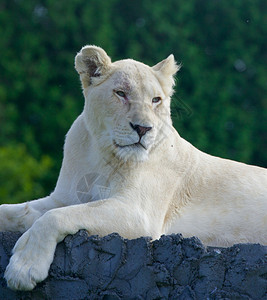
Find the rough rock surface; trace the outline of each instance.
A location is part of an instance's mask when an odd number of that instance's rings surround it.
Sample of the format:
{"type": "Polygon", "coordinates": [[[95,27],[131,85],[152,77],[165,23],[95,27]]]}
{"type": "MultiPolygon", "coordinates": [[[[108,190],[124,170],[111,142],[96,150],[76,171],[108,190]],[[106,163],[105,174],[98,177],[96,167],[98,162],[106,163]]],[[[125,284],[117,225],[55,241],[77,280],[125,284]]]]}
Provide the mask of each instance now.
{"type": "Polygon", "coordinates": [[[73,299],[104,299],[108,300],[123,299],[262,299],[267,299],[267,246],[256,244],[241,244],[228,248],[205,248],[197,238],[184,238],[180,235],[163,236],[158,240],[151,243],[148,238],[141,238],[133,240],[125,240],[115,233],[102,238],[95,236],[88,236],[87,231],[81,231],[73,236],[67,236],[64,241],[57,246],[55,257],[50,269],[49,276],[45,281],[41,283],[31,292],[14,292],[7,288],[3,277],[4,271],[9,259],[12,248],[20,235],[16,233],[0,233],[0,299],[73,299]]]}

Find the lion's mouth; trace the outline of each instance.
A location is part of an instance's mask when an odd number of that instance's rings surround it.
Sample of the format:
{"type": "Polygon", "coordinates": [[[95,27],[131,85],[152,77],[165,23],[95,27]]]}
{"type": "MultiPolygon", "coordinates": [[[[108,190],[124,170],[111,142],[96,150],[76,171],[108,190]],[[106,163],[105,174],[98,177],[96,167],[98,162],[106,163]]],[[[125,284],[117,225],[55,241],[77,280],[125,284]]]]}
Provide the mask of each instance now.
{"type": "Polygon", "coordinates": [[[148,149],[140,142],[140,141],[136,143],[125,145],[121,145],[117,144],[114,140],[113,142],[116,148],[120,148],[121,149],[127,147],[134,147],[132,148],[136,147],[140,148],[141,147],[146,150],[148,149]]]}

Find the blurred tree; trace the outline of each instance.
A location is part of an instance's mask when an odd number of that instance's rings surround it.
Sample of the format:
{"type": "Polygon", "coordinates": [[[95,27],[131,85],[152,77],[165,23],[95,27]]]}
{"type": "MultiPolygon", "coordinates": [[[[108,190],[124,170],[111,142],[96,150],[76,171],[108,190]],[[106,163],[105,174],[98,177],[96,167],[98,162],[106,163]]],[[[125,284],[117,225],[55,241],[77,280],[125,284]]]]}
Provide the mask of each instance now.
{"type": "Polygon", "coordinates": [[[46,192],[42,184],[46,179],[46,171],[50,168],[52,163],[50,158],[48,156],[44,156],[38,161],[28,154],[24,146],[18,144],[13,146],[1,147],[0,152],[0,192],[1,198],[5,199],[5,203],[17,203],[43,196],[45,196],[46,192]]]}
{"type": "MultiPolygon", "coordinates": [[[[0,127],[0,145],[9,159],[8,152],[15,155],[16,144],[24,144],[24,156],[40,162],[45,153],[52,162],[45,167],[46,177],[32,176],[27,179],[33,186],[36,179],[43,188],[40,193],[51,191],[56,181],[62,158],[62,148],[65,134],[73,121],[82,110],[83,102],[78,76],[73,68],[74,56],[84,44],[95,44],[104,48],[113,59],[131,57],[152,65],[173,53],[183,67],[177,76],[177,92],[172,101],[174,125],[182,136],[199,148],[212,154],[267,167],[267,126],[266,41],[267,30],[266,17],[267,6],[265,0],[232,0],[231,2],[215,0],[206,1],[202,0],[181,1],[177,0],[139,0],[133,1],[111,0],[75,0],[66,2],[47,0],[2,0],[0,4],[0,127]]],[[[15,194],[4,192],[7,183],[4,179],[0,184],[0,201],[5,202],[11,199],[17,199],[15,194]]],[[[0,171],[3,172],[7,162],[2,159],[0,163],[0,171]]],[[[30,165],[24,164],[25,174],[31,170],[30,165]]],[[[39,195],[35,191],[28,200],[39,195]]],[[[31,195],[17,196],[24,200],[31,195]]]]}

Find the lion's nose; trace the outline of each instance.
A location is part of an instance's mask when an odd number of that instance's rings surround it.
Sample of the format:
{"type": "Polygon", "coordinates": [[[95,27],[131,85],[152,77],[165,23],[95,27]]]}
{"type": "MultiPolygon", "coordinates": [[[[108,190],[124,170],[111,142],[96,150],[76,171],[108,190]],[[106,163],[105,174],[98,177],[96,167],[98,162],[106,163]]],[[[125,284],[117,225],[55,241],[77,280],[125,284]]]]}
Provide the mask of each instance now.
{"type": "Polygon", "coordinates": [[[132,124],[130,121],[130,125],[133,129],[134,130],[137,132],[141,140],[141,137],[145,135],[146,133],[152,129],[152,127],[147,127],[136,124],[132,124]]]}

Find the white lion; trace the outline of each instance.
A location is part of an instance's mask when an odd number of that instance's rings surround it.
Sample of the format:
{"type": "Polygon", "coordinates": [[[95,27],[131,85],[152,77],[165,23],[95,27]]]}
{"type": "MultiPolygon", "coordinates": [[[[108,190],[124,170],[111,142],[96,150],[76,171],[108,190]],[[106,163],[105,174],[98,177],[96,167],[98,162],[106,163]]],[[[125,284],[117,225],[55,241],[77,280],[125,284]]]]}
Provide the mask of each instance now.
{"type": "Polygon", "coordinates": [[[194,235],[199,237],[205,245],[228,246],[234,243],[249,242],[267,243],[267,170],[265,169],[211,156],[200,151],[180,137],[172,125],[170,113],[170,98],[173,91],[174,75],[179,69],[174,60],[173,54],[153,67],[130,59],[118,61],[113,63],[103,49],[95,46],[84,46],[76,56],[75,67],[81,79],[85,101],[84,110],[74,123],[66,136],[63,163],[55,190],[50,196],[22,204],[0,206],[0,230],[25,231],[15,245],[11,259],[5,273],[5,277],[10,288],[21,290],[30,290],[47,277],[57,243],[63,240],[66,235],[75,233],[81,229],[86,229],[91,234],[106,235],[113,232],[130,239],[142,236],[151,236],[155,240],[163,234],[181,233],[186,237],[194,235]]]}

